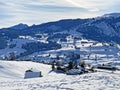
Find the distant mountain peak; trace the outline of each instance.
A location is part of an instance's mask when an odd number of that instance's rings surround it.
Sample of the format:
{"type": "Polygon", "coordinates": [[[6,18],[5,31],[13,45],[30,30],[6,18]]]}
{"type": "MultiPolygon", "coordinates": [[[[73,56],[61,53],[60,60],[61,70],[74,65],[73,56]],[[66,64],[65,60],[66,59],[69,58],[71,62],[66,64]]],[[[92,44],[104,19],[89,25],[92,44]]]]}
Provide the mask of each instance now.
{"type": "Polygon", "coordinates": [[[30,27],[26,24],[20,23],[11,27],[9,28],[16,29],[24,29],[30,27]]]}
{"type": "Polygon", "coordinates": [[[108,14],[104,14],[103,17],[119,17],[120,15],[120,13],[112,13],[108,14]]]}

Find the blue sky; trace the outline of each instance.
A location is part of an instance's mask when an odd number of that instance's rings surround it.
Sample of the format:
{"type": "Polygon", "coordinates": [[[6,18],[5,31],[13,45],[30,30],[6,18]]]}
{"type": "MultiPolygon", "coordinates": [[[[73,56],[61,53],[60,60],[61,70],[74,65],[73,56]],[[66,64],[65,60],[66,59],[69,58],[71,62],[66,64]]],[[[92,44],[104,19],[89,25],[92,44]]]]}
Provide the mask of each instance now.
{"type": "Polygon", "coordinates": [[[111,13],[120,12],[119,5],[120,7],[120,0],[84,0],[0,0],[0,28],[7,27],[20,23],[25,23],[29,25],[35,24],[39,24],[47,22],[54,21],[62,19],[67,19],[72,18],[70,19],[79,18],[87,18],[99,16],[105,14],[111,13]]]}

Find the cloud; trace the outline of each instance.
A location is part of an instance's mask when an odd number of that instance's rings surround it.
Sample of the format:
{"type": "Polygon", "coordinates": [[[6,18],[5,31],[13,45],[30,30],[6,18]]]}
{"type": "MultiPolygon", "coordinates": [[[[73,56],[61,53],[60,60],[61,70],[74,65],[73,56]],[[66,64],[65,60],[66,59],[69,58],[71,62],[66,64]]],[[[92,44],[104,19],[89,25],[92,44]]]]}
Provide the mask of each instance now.
{"type": "Polygon", "coordinates": [[[107,1],[103,0],[64,0],[78,7],[85,8],[92,12],[95,11],[105,10],[105,9],[109,8],[110,10],[110,7],[117,4],[118,3],[120,3],[120,0],[111,0],[107,1]]]}
{"type": "Polygon", "coordinates": [[[12,25],[19,23],[26,23],[30,25],[33,24],[39,24],[45,22],[57,20],[61,19],[72,18],[82,18],[93,17],[104,14],[104,13],[115,12],[119,12],[120,0],[111,0],[107,1],[103,0],[1,0],[0,3],[0,16],[1,20],[0,25],[1,25],[0,27],[4,27],[12,25]]]}
{"type": "Polygon", "coordinates": [[[84,12],[88,10],[83,8],[77,7],[73,7],[67,6],[69,7],[65,6],[61,6],[51,5],[26,5],[26,7],[25,5],[26,9],[38,11],[41,11],[39,10],[46,12],[44,11],[49,12],[77,12],[75,11],[79,12],[78,11],[84,12]]]}

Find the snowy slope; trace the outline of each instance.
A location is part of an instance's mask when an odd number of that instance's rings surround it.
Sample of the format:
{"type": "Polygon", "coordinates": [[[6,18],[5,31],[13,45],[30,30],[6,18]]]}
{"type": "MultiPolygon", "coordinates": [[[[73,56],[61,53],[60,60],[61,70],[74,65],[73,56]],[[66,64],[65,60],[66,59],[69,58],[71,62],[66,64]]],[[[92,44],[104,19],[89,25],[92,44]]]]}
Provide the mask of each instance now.
{"type": "Polygon", "coordinates": [[[120,15],[120,13],[109,13],[111,14],[106,14],[102,16],[104,17],[119,17],[120,15]]]}
{"type": "Polygon", "coordinates": [[[19,61],[0,61],[0,70],[1,74],[0,75],[1,79],[6,79],[4,78],[13,79],[23,79],[24,78],[24,74],[26,70],[28,70],[32,68],[36,70],[37,71],[44,71],[43,74],[44,75],[46,75],[46,73],[50,72],[46,70],[48,69],[49,71],[49,66],[41,64],[31,62],[19,61]]]}
{"type": "Polygon", "coordinates": [[[72,76],[60,73],[51,72],[51,70],[50,66],[38,63],[21,61],[17,62],[18,61],[0,61],[0,90],[119,90],[120,86],[120,72],[116,72],[112,73],[108,72],[99,72],[86,74],[80,75],[74,75],[72,76]],[[42,71],[42,73],[43,77],[39,78],[25,79],[23,79],[25,70],[31,69],[29,68],[31,68],[42,71]]]}
{"type": "Polygon", "coordinates": [[[1,49],[0,52],[0,57],[3,57],[4,55],[9,56],[10,51],[11,52],[14,52],[16,56],[17,55],[21,55],[20,54],[25,52],[26,50],[22,48],[22,44],[23,45],[27,43],[39,42],[46,43],[47,43],[46,38],[41,39],[30,37],[32,36],[19,36],[19,38],[15,39],[11,40],[13,41],[7,41],[9,42],[7,47],[5,49],[1,49]],[[15,47],[11,48],[10,49],[10,45],[14,45],[15,43],[15,47]]]}

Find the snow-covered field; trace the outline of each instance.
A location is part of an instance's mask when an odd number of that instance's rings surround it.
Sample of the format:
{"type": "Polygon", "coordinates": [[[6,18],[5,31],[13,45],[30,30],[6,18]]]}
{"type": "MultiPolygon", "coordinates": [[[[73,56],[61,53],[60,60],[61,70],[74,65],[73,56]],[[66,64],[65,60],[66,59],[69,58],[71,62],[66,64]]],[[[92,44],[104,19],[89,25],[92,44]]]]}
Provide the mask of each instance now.
{"type": "Polygon", "coordinates": [[[120,71],[116,71],[113,73],[104,71],[100,72],[90,73],[79,75],[68,75],[61,73],[56,73],[52,71],[51,70],[51,66],[39,63],[32,62],[20,61],[0,61],[0,90],[119,90],[120,88],[120,71]],[[24,75],[26,70],[31,69],[31,68],[38,71],[42,71],[42,73],[43,77],[27,79],[24,79],[24,75]]]}

